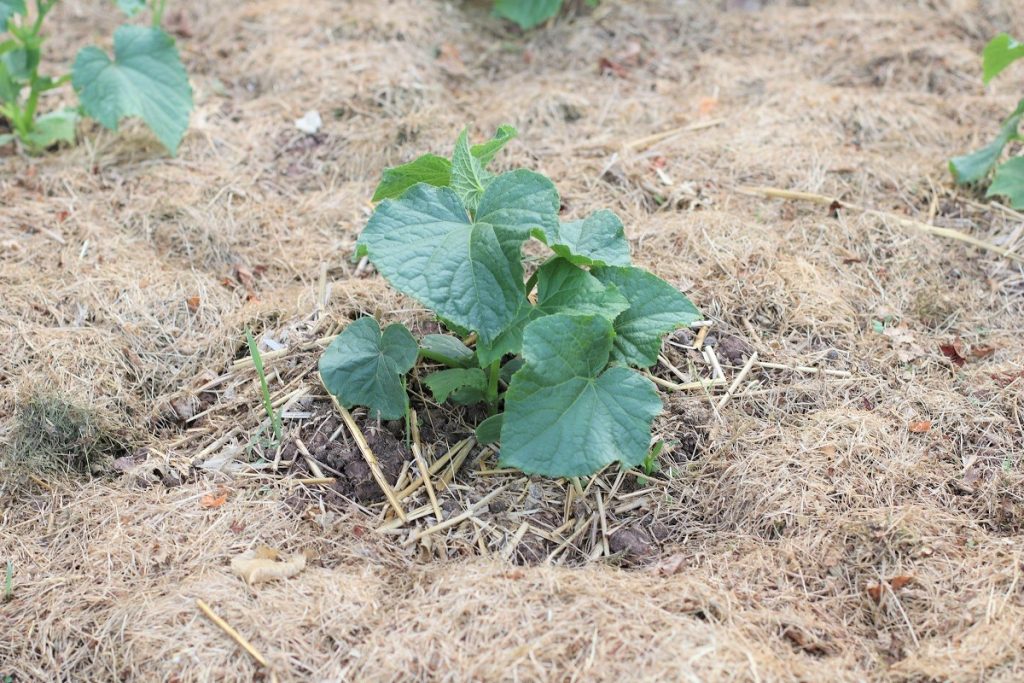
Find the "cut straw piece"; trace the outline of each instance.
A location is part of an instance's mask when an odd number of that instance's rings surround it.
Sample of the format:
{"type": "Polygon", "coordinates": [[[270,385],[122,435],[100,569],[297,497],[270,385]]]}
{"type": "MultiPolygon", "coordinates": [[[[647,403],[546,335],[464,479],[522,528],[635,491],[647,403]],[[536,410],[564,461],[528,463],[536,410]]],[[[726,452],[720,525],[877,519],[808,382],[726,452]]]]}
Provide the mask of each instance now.
{"type": "Polygon", "coordinates": [[[705,389],[711,387],[721,386],[726,384],[725,379],[717,378],[706,380],[700,380],[683,384],[675,383],[658,377],[648,372],[644,372],[645,376],[659,386],[670,391],[688,391],[705,389]]]}
{"type": "Polygon", "coordinates": [[[430,477],[429,471],[418,444],[413,444],[412,449],[413,455],[425,488],[427,492],[430,503],[436,518],[440,523],[444,518],[441,509],[438,503],[430,477]]]}
{"type": "Polygon", "coordinates": [[[523,522],[503,549],[501,553],[502,558],[506,561],[510,560],[516,549],[531,526],[528,522],[523,522]]]}
{"type": "Polygon", "coordinates": [[[376,483],[382,491],[397,515],[403,522],[407,520],[406,515],[394,491],[384,476],[377,459],[370,448],[364,436],[350,413],[333,394],[328,391],[328,395],[336,409],[342,417],[366,462],[376,483]]]}
{"type": "Polygon", "coordinates": [[[788,370],[802,373],[815,374],[820,374],[844,378],[851,378],[853,374],[848,371],[814,367],[806,366],[790,365],[759,361],[755,365],[760,368],[767,369],[788,370]]]}
{"type": "Polygon", "coordinates": [[[718,403],[718,409],[721,410],[729,401],[738,389],[749,373],[756,361],[758,352],[754,351],[749,358],[739,373],[735,378],[725,394],[718,403]]]}
{"type": "Polygon", "coordinates": [[[485,496],[479,501],[460,514],[436,525],[427,528],[413,535],[401,544],[404,546],[412,545],[430,534],[450,528],[468,520],[475,515],[476,511],[491,501],[500,493],[508,487],[507,483],[494,490],[485,496]]]}
{"type": "MultiPolygon", "coordinates": [[[[464,451],[470,451],[475,443],[475,441],[471,436],[458,442],[453,446],[442,456],[429,465],[428,471],[431,475],[435,475],[444,468],[453,457],[457,458],[464,451]]],[[[423,478],[419,477],[396,494],[400,500],[404,500],[417,491],[423,484],[423,478]]]]}
{"type": "Polygon", "coordinates": [[[212,622],[220,628],[261,665],[269,669],[270,666],[268,661],[251,643],[212,610],[210,606],[201,599],[196,599],[196,605],[212,622]]]}

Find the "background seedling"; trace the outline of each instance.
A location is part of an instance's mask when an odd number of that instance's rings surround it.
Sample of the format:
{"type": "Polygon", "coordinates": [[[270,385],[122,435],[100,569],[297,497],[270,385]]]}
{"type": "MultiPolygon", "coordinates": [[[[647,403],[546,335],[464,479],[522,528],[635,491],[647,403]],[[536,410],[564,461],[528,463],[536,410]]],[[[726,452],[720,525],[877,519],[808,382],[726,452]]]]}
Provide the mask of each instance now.
{"type": "MultiPolygon", "coordinates": [[[[0,146],[16,140],[29,152],[38,153],[60,142],[74,143],[77,123],[83,115],[94,119],[108,129],[116,130],[122,118],[140,117],[171,154],[175,153],[186,130],[193,105],[191,88],[172,37],[160,28],[166,0],[154,0],[150,3],[152,26],[121,25],[114,33],[113,60],[100,47],[88,46],[79,51],[70,72],[56,77],[40,74],[45,38],[43,27],[45,20],[60,0],[36,0],[30,5],[23,0],[0,0],[0,118],[7,120],[11,133],[0,134],[0,146]],[[41,96],[70,82],[79,99],[78,108],[63,108],[39,114],[41,96]]],[[[118,0],[117,4],[129,17],[137,14],[147,5],[141,0],[118,0]]]]}
{"type": "MultiPolygon", "coordinates": [[[[969,154],[951,159],[949,163],[950,170],[958,184],[966,184],[980,182],[992,175],[992,181],[986,192],[987,196],[1006,196],[1014,209],[1024,209],[1024,156],[1015,156],[999,164],[1004,148],[1011,142],[1024,140],[1019,131],[1021,121],[1024,116],[1024,98],[1022,98],[1015,109],[1002,123],[996,138],[987,145],[969,154]]],[[[986,84],[1015,61],[1024,58],[1024,45],[1005,34],[999,34],[988,43],[983,52],[983,80],[986,84]]]]}

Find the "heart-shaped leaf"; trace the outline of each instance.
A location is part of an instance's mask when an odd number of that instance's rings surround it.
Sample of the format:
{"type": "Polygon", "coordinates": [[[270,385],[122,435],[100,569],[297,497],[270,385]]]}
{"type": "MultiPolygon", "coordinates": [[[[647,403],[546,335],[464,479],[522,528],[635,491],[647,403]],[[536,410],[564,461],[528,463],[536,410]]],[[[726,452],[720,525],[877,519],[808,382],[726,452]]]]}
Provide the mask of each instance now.
{"type": "Polygon", "coordinates": [[[612,357],[616,361],[637,367],[648,367],[655,364],[661,347],[661,337],[666,333],[700,319],[700,313],[687,297],[666,282],[646,271],[636,267],[604,267],[592,269],[593,276],[603,283],[616,286],[618,290],[629,301],[629,307],[614,320],[615,337],[612,357]]]}
{"type": "Polygon", "coordinates": [[[583,220],[556,224],[550,234],[534,234],[538,238],[545,242],[558,255],[577,265],[596,266],[630,266],[629,246],[625,236],[622,222],[612,211],[601,210],[592,214],[583,220]]]}
{"type": "Polygon", "coordinates": [[[110,59],[100,48],[90,46],[79,51],[72,69],[72,82],[86,113],[108,129],[116,130],[121,119],[137,115],[144,121],[171,154],[175,153],[188,126],[189,116],[193,106],[191,89],[172,37],[158,28],[123,25],[114,34],[114,60],[110,59]]]}
{"type": "Polygon", "coordinates": [[[521,246],[532,230],[544,227],[557,220],[558,196],[551,182],[542,176],[522,170],[501,175],[492,182],[481,198],[476,222],[470,219],[464,206],[453,190],[421,184],[414,186],[398,199],[384,201],[378,207],[358,240],[378,270],[396,288],[434,310],[438,316],[475,332],[484,344],[489,344],[519,316],[521,310],[527,305],[520,253],[521,246]]]}
{"type": "Polygon", "coordinates": [[[484,170],[484,166],[478,158],[472,154],[468,140],[468,132],[464,129],[458,139],[452,156],[451,179],[451,186],[454,190],[470,213],[474,214],[486,189],[494,176],[484,170]]]}
{"type": "Polygon", "coordinates": [[[501,434],[501,464],[518,468],[527,473],[555,477],[588,475],[616,460],[630,466],[639,464],[646,456],[651,439],[650,425],[662,406],[654,385],[636,372],[622,367],[606,368],[614,335],[610,321],[601,316],[572,316],[560,314],[542,317],[526,326],[523,346],[524,366],[514,374],[505,397],[505,411],[501,434]]]}
{"type": "Polygon", "coordinates": [[[407,413],[408,401],[402,378],[414,365],[418,354],[418,346],[409,331],[400,324],[391,324],[382,332],[376,320],[371,317],[363,317],[349,324],[324,352],[319,361],[319,371],[325,386],[347,408],[357,405],[369,407],[372,418],[388,419],[400,419],[407,413]]]}

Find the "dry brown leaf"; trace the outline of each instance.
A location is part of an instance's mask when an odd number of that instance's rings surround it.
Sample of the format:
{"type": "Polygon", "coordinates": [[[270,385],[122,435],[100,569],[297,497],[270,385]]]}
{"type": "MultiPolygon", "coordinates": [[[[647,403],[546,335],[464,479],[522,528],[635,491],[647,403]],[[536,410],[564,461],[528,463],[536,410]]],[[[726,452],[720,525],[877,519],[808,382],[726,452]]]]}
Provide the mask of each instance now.
{"type": "Polygon", "coordinates": [[[704,97],[699,100],[698,107],[699,114],[702,116],[707,116],[714,112],[718,108],[719,101],[717,97],[704,97]]]}
{"type": "Polygon", "coordinates": [[[951,343],[939,345],[940,350],[945,357],[949,359],[952,363],[958,367],[963,366],[966,362],[966,351],[962,342],[958,339],[951,343]]]}
{"type": "Polygon", "coordinates": [[[889,583],[891,587],[894,591],[900,589],[910,583],[913,579],[913,577],[906,575],[900,575],[889,579],[889,583]]]}
{"type": "Polygon", "coordinates": [[[866,586],[866,591],[873,601],[877,603],[880,602],[882,594],[882,585],[877,582],[869,582],[866,586]]]}
{"type": "Polygon", "coordinates": [[[913,433],[925,433],[930,431],[932,425],[931,421],[925,420],[921,420],[917,421],[913,421],[908,424],[908,430],[913,433]]]}
{"type": "Polygon", "coordinates": [[[205,509],[218,508],[226,503],[228,496],[228,490],[220,487],[217,491],[205,494],[200,498],[200,506],[205,509]]]}
{"type": "Polygon", "coordinates": [[[261,546],[232,559],[231,564],[231,569],[249,585],[271,580],[295,576],[305,568],[307,561],[307,553],[300,553],[286,559],[280,559],[278,551],[266,546],[261,546]]]}
{"type": "Polygon", "coordinates": [[[198,311],[200,304],[200,297],[197,295],[193,295],[186,300],[187,307],[190,312],[194,313],[198,311]]]}

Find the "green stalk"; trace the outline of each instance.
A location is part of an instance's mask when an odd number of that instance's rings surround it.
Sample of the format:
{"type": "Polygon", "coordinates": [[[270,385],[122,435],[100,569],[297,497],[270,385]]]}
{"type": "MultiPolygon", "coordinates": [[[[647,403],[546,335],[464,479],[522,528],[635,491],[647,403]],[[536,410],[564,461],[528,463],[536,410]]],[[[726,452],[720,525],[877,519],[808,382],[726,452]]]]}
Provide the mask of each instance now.
{"type": "Polygon", "coordinates": [[[489,409],[489,414],[494,414],[497,408],[498,388],[498,383],[500,375],[500,359],[492,362],[488,370],[488,385],[486,394],[486,398],[489,409]]]}

